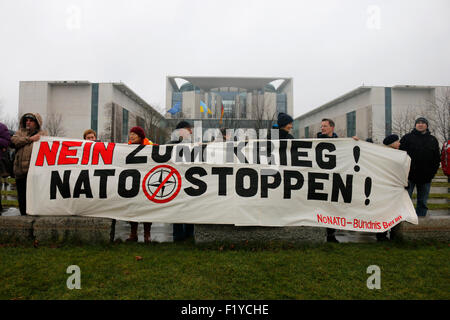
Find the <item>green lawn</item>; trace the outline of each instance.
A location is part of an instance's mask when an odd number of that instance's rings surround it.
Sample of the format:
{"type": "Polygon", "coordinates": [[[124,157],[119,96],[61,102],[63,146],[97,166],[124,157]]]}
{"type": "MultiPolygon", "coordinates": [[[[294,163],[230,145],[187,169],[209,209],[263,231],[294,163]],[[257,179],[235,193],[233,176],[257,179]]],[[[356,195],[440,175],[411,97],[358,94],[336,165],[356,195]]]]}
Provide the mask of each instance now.
{"type": "Polygon", "coordinates": [[[0,299],[450,299],[450,246],[444,243],[414,243],[326,244],[315,246],[289,247],[285,245],[248,246],[242,245],[237,249],[230,245],[195,246],[192,242],[143,245],[122,243],[103,246],[23,247],[0,246],[0,299]],[[66,286],[67,277],[66,270],[69,265],[78,265],[81,269],[81,290],[69,290],[66,286]],[[369,276],[367,269],[372,264],[381,268],[381,290],[369,290],[365,284],[369,276]],[[137,260],[135,256],[140,256],[143,260],[137,260]]]}

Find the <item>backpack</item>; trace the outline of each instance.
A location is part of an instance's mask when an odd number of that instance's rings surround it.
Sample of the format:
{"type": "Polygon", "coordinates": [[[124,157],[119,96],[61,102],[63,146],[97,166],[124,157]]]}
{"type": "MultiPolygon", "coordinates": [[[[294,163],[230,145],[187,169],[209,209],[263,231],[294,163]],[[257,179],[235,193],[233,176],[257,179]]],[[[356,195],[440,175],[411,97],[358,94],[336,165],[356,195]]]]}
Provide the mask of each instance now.
{"type": "Polygon", "coordinates": [[[444,143],[442,150],[441,157],[441,163],[442,169],[444,173],[446,176],[450,176],[450,162],[449,164],[450,156],[450,151],[449,144],[450,140],[448,140],[448,141],[444,143]]]}

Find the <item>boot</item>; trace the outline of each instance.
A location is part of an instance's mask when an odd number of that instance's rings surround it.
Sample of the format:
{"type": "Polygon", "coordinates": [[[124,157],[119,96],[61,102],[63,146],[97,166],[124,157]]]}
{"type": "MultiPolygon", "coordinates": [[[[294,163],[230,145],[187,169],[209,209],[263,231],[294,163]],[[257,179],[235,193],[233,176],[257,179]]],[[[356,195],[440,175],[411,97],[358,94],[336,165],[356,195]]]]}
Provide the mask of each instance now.
{"type": "Polygon", "coordinates": [[[152,223],[144,223],[144,241],[145,243],[149,243],[151,242],[150,237],[150,232],[152,223]]]}
{"type": "Polygon", "coordinates": [[[130,222],[131,230],[129,238],[125,241],[130,242],[137,242],[138,240],[137,231],[138,227],[138,223],[136,222],[130,222]]]}

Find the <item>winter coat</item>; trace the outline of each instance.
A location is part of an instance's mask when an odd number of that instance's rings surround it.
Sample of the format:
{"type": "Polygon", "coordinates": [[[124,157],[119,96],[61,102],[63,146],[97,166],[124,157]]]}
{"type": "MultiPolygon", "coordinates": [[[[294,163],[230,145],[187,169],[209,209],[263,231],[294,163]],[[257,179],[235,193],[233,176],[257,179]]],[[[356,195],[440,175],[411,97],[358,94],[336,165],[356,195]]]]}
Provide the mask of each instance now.
{"type": "Polygon", "coordinates": [[[328,136],[323,134],[320,132],[318,133],[317,134],[317,138],[324,138],[322,139],[329,138],[327,139],[332,138],[338,138],[337,134],[334,131],[331,137],[328,136]]]}
{"type": "MultiPolygon", "coordinates": [[[[155,144],[150,140],[146,138],[145,137],[143,141],[142,139],[141,145],[157,145],[155,144]]],[[[128,144],[132,144],[131,141],[128,141],[128,144]]]]}
{"type": "Polygon", "coordinates": [[[42,126],[43,122],[41,116],[37,113],[25,113],[21,118],[19,124],[19,129],[13,136],[11,140],[15,147],[16,153],[14,163],[14,173],[17,178],[22,178],[26,177],[29,168],[33,145],[33,141],[29,139],[32,136],[39,133],[41,135],[46,135],[45,131],[42,130],[42,126]],[[37,119],[38,125],[35,131],[31,131],[26,129],[26,121],[25,116],[32,115],[37,119]]]}
{"type": "Polygon", "coordinates": [[[270,129],[268,132],[268,140],[272,140],[273,138],[271,134],[272,132],[272,130],[278,129],[278,139],[283,139],[281,140],[290,139],[295,139],[290,133],[285,130],[278,128],[278,126],[274,126],[271,131],[270,129]]]}
{"type": "Polygon", "coordinates": [[[4,152],[6,152],[6,150],[10,144],[11,140],[10,132],[9,131],[7,127],[2,123],[0,123],[0,159],[1,161],[4,152]]]}
{"type": "Polygon", "coordinates": [[[428,130],[423,134],[415,129],[401,138],[400,143],[400,150],[405,150],[411,159],[411,164],[408,179],[417,184],[422,184],[431,182],[439,167],[440,161],[440,151],[438,142],[436,138],[430,134],[428,130]]]}

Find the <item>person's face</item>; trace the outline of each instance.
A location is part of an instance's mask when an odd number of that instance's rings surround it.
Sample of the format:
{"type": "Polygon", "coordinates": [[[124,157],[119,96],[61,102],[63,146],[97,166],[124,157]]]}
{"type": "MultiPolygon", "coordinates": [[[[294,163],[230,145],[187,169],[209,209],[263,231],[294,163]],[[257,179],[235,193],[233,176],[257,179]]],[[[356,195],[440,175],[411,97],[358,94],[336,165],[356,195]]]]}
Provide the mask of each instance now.
{"type": "Polygon", "coordinates": [[[90,133],[86,135],[85,140],[89,140],[92,141],[96,140],[96,137],[94,133],[90,133]]]}
{"type": "Polygon", "coordinates": [[[293,125],[294,124],[290,123],[288,124],[282,128],[284,130],[288,132],[290,132],[292,130],[293,126],[293,125]]]}
{"type": "Polygon", "coordinates": [[[425,132],[427,129],[427,124],[425,122],[419,121],[415,126],[416,130],[420,132],[425,132]]]}
{"type": "Polygon", "coordinates": [[[398,140],[389,145],[389,147],[396,149],[399,149],[400,145],[400,141],[398,140]]]}
{"type": "Polygon", "coordinates": [[[184,139],[185,141],[189,139],[190,139],[190,138],[192,134],[192,129],[190,128],[182,128],[180,129],[179,130],[179,136],[183,137],[183,141],[184,139]]]}
{"type": "Polygon", "coordinates": [[[334,127],[331,127],[328,121],[322,121],[321,124],[321,133],[323,134],[331,137],[333,133],[334,129],[334,127]]]}
{"type": "Polygon", "coordinates": [[[35,121],[29,118],[26,118],[26,122],[25,123],[26,129],[31,130],[35,130],[37,127],[37,125],[35,121]]]}
{"type": "Polygon", "coordinates": [[[131,142],[131,144],[139,144],[141,143],[141,139],[136,133],[132,132],[129,133],[129,138],[131,142]]]}

